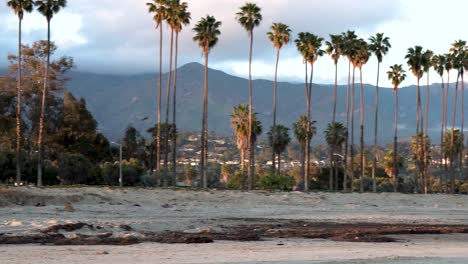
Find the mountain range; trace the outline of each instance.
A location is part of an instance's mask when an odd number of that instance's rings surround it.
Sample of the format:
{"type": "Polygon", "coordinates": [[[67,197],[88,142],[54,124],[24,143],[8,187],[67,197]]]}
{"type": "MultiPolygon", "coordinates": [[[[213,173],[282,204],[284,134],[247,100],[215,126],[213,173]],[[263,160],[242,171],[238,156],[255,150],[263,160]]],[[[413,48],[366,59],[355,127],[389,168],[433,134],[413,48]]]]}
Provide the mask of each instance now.
{"type": "MultiPolygon", "coordinates": [[[[127,126],[132,125],[142,132],[155,123],[157,114],[157,74],[143,74],[130,76],[98,74],[73,71],[68,88],[73,94],[86,100],[88,107],[98,121],[100,130],[111,139],[116,140],[122,137],[127,126]]],[[[209,130],[222,135],[233,135],[230,125],[230,116],[233,106],[248,102],[248,80],[230,75],[218,70],[209,69],[209,130]]],[[[190,63],[178,68],[178,80],[177,123],[180,130],[198,131],[201,127],[204,65],[196,63],[190,63]]],[[[291,127],[293,122],[306,112],[304,84],[280,82],[278,86],[278,123],[291,127]]],[[[323,143],[323,132],[332,118],[333,98],[333,85],[314,84],[312,94],[312,118],[317,121],[317,136],[314,143],[323,143]]],[[[410,86],[399,89],[400,108],[399,113],[399,139],[407,139],[415,133],[417,86],[410,86]]],[[[262,122],[265,135],[272,122],[272,100],[273,82],[266,80],[253,80],[254,107],[262,122]]],[[[380,107],[378,136],[381,143],[389,143],[393,138],[394,93],[392,89],[382,88],[380,94],[380,107]]],[[[434,142],[439,142],[441,119],[441,100],[442,96],[440,84],[432,84],[429,88],[430,94],[429,133],[434,142]]],[[[370,144],[374,141],[375,86],[365,84],[363,88],[366,143],[370,144]]],[[[345,123],[346,85],[338,85],[338,98],[337,121],[345,123]]],[[[359,84],[355,85],[355,139],[359,138],[359,84]]],[[[168,75],[164,73],[162,82],[163,86],[163,122],[165,114],[165,93],[168,75]]],[[[421,85],[423,107],[425,100],[426,85],[421,85]]],[[[452,83],[449,98],[452,97],[455,85],[452,83]]],[[[452,99],[450,99],[448,107],[450,114],[452,110],[452,99]]]]}

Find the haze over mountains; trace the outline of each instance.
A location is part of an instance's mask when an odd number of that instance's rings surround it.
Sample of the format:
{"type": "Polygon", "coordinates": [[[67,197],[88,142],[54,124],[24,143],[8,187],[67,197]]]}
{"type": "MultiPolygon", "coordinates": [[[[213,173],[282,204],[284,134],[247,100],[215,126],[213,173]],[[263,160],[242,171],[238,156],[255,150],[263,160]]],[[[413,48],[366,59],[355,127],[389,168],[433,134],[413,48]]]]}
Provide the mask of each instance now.
{"type": "MultiPolygon", "coordinates": [[[[141,131],[145,131],[149,126],[155,124],[157,109],[157,74],[144,74],[131,76],[94,74],[90,73],[74,72],[68,86],[71,92],[77,96],[85,98],[91,111],[99,123],[101,131],[113,140],[121,138],[126,127],[131,124],[141,131]]],[[[248,80],[229,75],[221,71],[210,69],[209,74],[209,130],[224,135],[232,135],[230,124],[230,116],[233,106],[248,102],[248,80]]],[[[196,63],[189,63],[178,69],[178,84],[177,121],[180,130],[198,131],[201,127],[203,76],[203,65],[196,63]]],[[[304,84],[279,83],[278,122],[292,128],[293,122],[306,111],[304,84]]],[[[333,98],[333,85],[324,85],[314,84],[312,94],[312,117],[317,121],[318,133],[314,143],[323,143],[323,132],[332,118],[333,98]]],[[[416,85],[399,89],[400,103],[399,126],[400,139],[406,139],[415,133],[416,101],[416,85]]],[[[254,80],[253,85],[254,106],[262,122],[265,134],[272,122],[272,100],[273,82],[266,80],[254,80]]],[[[389,143],[393,138],[393,122],[394,98],[392,89],[381,89],[379,139],[380,143],[389,143]]],[[[429,125],[430,135],[434,142],[439,142],[441,115],[441,84],[433,84],[430,88],[430,110],[429,125]]],[[[364,84],[365,132],[366,145],[373,143],[375,86],[364,84]]],[[[338,89],[338,122],[345,122],[346,85],[340,85],[338,89]]],[[[359,137],[359,83],[355,87],[355,139],[359,137]]],[[[163,74],[163,91],[166,90],[167,74],[163,74]]],[[[421,88],[423,104],[425,101],[425,84],[421,88]]],[[[163,119],[165,111],[165,97],[163,92],[163,119]]],[[[449,98],[452,98],[454,85],[452,83],[449,98]]],[[[452,99],[450,99],[448,108],[452,111],[452,99]]]]}

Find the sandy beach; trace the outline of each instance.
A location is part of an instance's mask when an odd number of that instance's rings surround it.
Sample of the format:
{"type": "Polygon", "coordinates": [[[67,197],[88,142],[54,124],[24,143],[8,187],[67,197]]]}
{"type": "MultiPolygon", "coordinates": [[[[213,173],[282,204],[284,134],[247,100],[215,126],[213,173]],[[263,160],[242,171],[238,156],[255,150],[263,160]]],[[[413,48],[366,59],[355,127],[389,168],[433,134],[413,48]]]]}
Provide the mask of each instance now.
{"type": "MultiPolygon", "coordinates": [[[[302,193],[285,193],[218,191],[199,192],[186,190],[89,188],[45,189],[24,187],[0,189],[0,237],[26,236],[60,224],[85,223],[100,228],[84,228],[68,232],[60,229],[59,233],[68,238],[91,235],[97,232],[106,232],[117,238],[137,237],[147,232],[158,232],[173,231],[189,234],[216,232],[239,226],[294,221],[305,221],[311,225],[318,223],[349,224],[430,225],[468,225],[468,200],[466,196],[450,195],[415,195],[384,193],[380,194],[302,193]],[[67,210],[66,203],[72,206],[72,210],[67,210]]],[[[138,243],[124,246],[108,245],[55,246],[34,244],[0,245],[0,263],[211,263],[289,263],[293,264],[316,263],[468,263],[468,234],[393,234],[388,236],[396,241],[388,243],[336,241],[332,239],[308,239],[292,237],[266,237],[258,241],[235,241],[215,240],[211,243],[195,244],[138,243]]]]}

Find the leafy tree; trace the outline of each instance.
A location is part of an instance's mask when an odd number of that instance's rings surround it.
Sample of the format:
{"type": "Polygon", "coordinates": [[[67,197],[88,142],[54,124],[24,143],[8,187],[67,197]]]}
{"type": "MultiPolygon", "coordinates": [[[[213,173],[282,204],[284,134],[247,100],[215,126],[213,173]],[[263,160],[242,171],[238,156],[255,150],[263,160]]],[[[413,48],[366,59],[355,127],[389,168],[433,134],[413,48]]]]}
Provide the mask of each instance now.
{"type": "Polygon", "coordinates": [[[378,139],[377,135],[378,131],[378,124],[379,102],[379,85],[380,69],[380,65],[383,60],[383,56],[385,56],[388,52],[391,47],[390,40],[389,38],[384,36],[384,33],[377,33],[376,36],[371,36],[369,39],[369,49],[377,58],[378,63],[377,70],[377,79],[376,90],[375,107],[376,111],[375,112],[374,137],[374,153],[372,173],[373,185],[373,192],[376,192],[376,187],[375,174],[377,166],[377,158],[376,154],[378,145],[378,139]]]}
{"type": "MultiPolygon", "coordinates": [[[[278,158],[278,165],[277,172],[276,172],[279,176],[281,173],[281,154],[284,152],[291,141],[291,139],[289,135],[289,128],[286,127],[282,125],[278,125],[271,127],[271,129],[268,133],[268,139],[270,146],[272,149],[274,153],[278,158]]],[[[274,167],[273,166],[272,171],[274,173],[276,168],[274,167]]]]}
{"type": "Polygon", "coordinates": [[[392,179],[393,191],[395,192],[397,191],[398,181],[398,177],[399,171],[403,168],[404,164],[404,158],[403,156],[399,154],[395,154],[394,150],[389,150],[385,155],[383,161],[384,169],[386,174],[389,175],[392,179]]]}
{"type": "MultiPolygon", "coordinates": [[[[236,13],[236,19],[244,29],[248,32],[250,40],[249,59],[249,125],[249,137],[253,138],[254,136],[253,106],[252,83],[251,69],[252,67],[253,40],[253,32],[254,28],[259,26],[262,20],[261,9],[254,3],[247,3],[240,8],[239,12],[236,13]]],[[[249,141],[249,172],[248,189],[249,191],[253,189],[254,182],[255,168],[255,148],[249,141]]]]}
{"type": "Polygon", "coordinates": [[[82,184],[86,184],[89,178],[91,178],[94,171],[93,169],[94,167],[90,160],[81,154],[71,153],[63,153],[59,159],[58,174],[58,178],[62,184],[69,185],[82,184]]]}
{"type": "Polygon", "coordinates": [[[202,50],[205,57],[204,83],[203,110],[202,124],[201,139],[201,153],[200,176],[202,180],[202,184],[204,188],[207,188],[207,177],[206,173],[208,152],[207,136],[208,138],[208,126],[207,122],[208,114],[208,63],[209,53],[212,48],[217,44],[219,37],[221,33],[219,29],[222,23],[218,21],[212,16],[207,16],[202,18],[195,26],[193,30],[195,33],[193,40],[199,45],[202,50]]]}
{"type": "Polygon", "coordinates": [[[25,12],[32,12],[34,4],[34,0],[7,0],[7,6],[11,8],[18,17],[19,22],[18,26],[18,57],[20,62],[17,73],[17,80],[18,84],[17,89],[16,129],[16,181],[17,183],[21,182],[21,156],[20,158],[21,150],[21,127],[22,119],[21,121],[22,111],[21,97],[22,85],[21,81],[22,79],[21,62],[22,52],[22,22],[25,12]]]}
{"type": "Polygon", "coordinates": [[[143,151],[145,143],[145,140],[141,135],[136,128],[132,127],[133,126],[128,126],[125,132],[125,135],[123,139],[123,151],[124,159],[136,158],[139,159],[143,158],[143,151]]]}

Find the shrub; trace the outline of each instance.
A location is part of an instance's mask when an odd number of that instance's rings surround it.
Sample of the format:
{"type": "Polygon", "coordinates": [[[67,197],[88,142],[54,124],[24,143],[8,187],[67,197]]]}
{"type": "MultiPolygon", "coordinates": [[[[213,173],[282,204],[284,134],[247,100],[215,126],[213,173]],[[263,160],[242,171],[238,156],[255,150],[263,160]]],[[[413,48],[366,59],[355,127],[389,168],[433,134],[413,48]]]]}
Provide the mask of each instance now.
{"type": "Polygon", "coordinates": [[[260,181],[260,188],[267,190],[272,190],[270,191],[276,190],[287,191],[292,190],[293,186],[295,185],[295,181],[294,177],[286,175],[268,175],[263,177],[262,177],[260,181]]]}
{"type": "MultiPolygon", "coordinates": [[[[144,170],[140,162],[136,159],[132,159],[128,160],[122,160],[122,171],[123,185],[128,186],[132,186],[137,185],[144,170]]],[[[113,163],[107,162],[102,166],[102,176],[105,184],[112,185],[119,185],[119,163],[117,162],[113,163]]]]}
{"type": "Polygon", "coordinates": [[[59,158],[58,175],[58,179],[64,184],[70,185],[77,184],[83,184],[87,183],[87,180],[90,180],[95,172],[93,164],[84,156],[80,154],[65,153],[59,158]]]}

